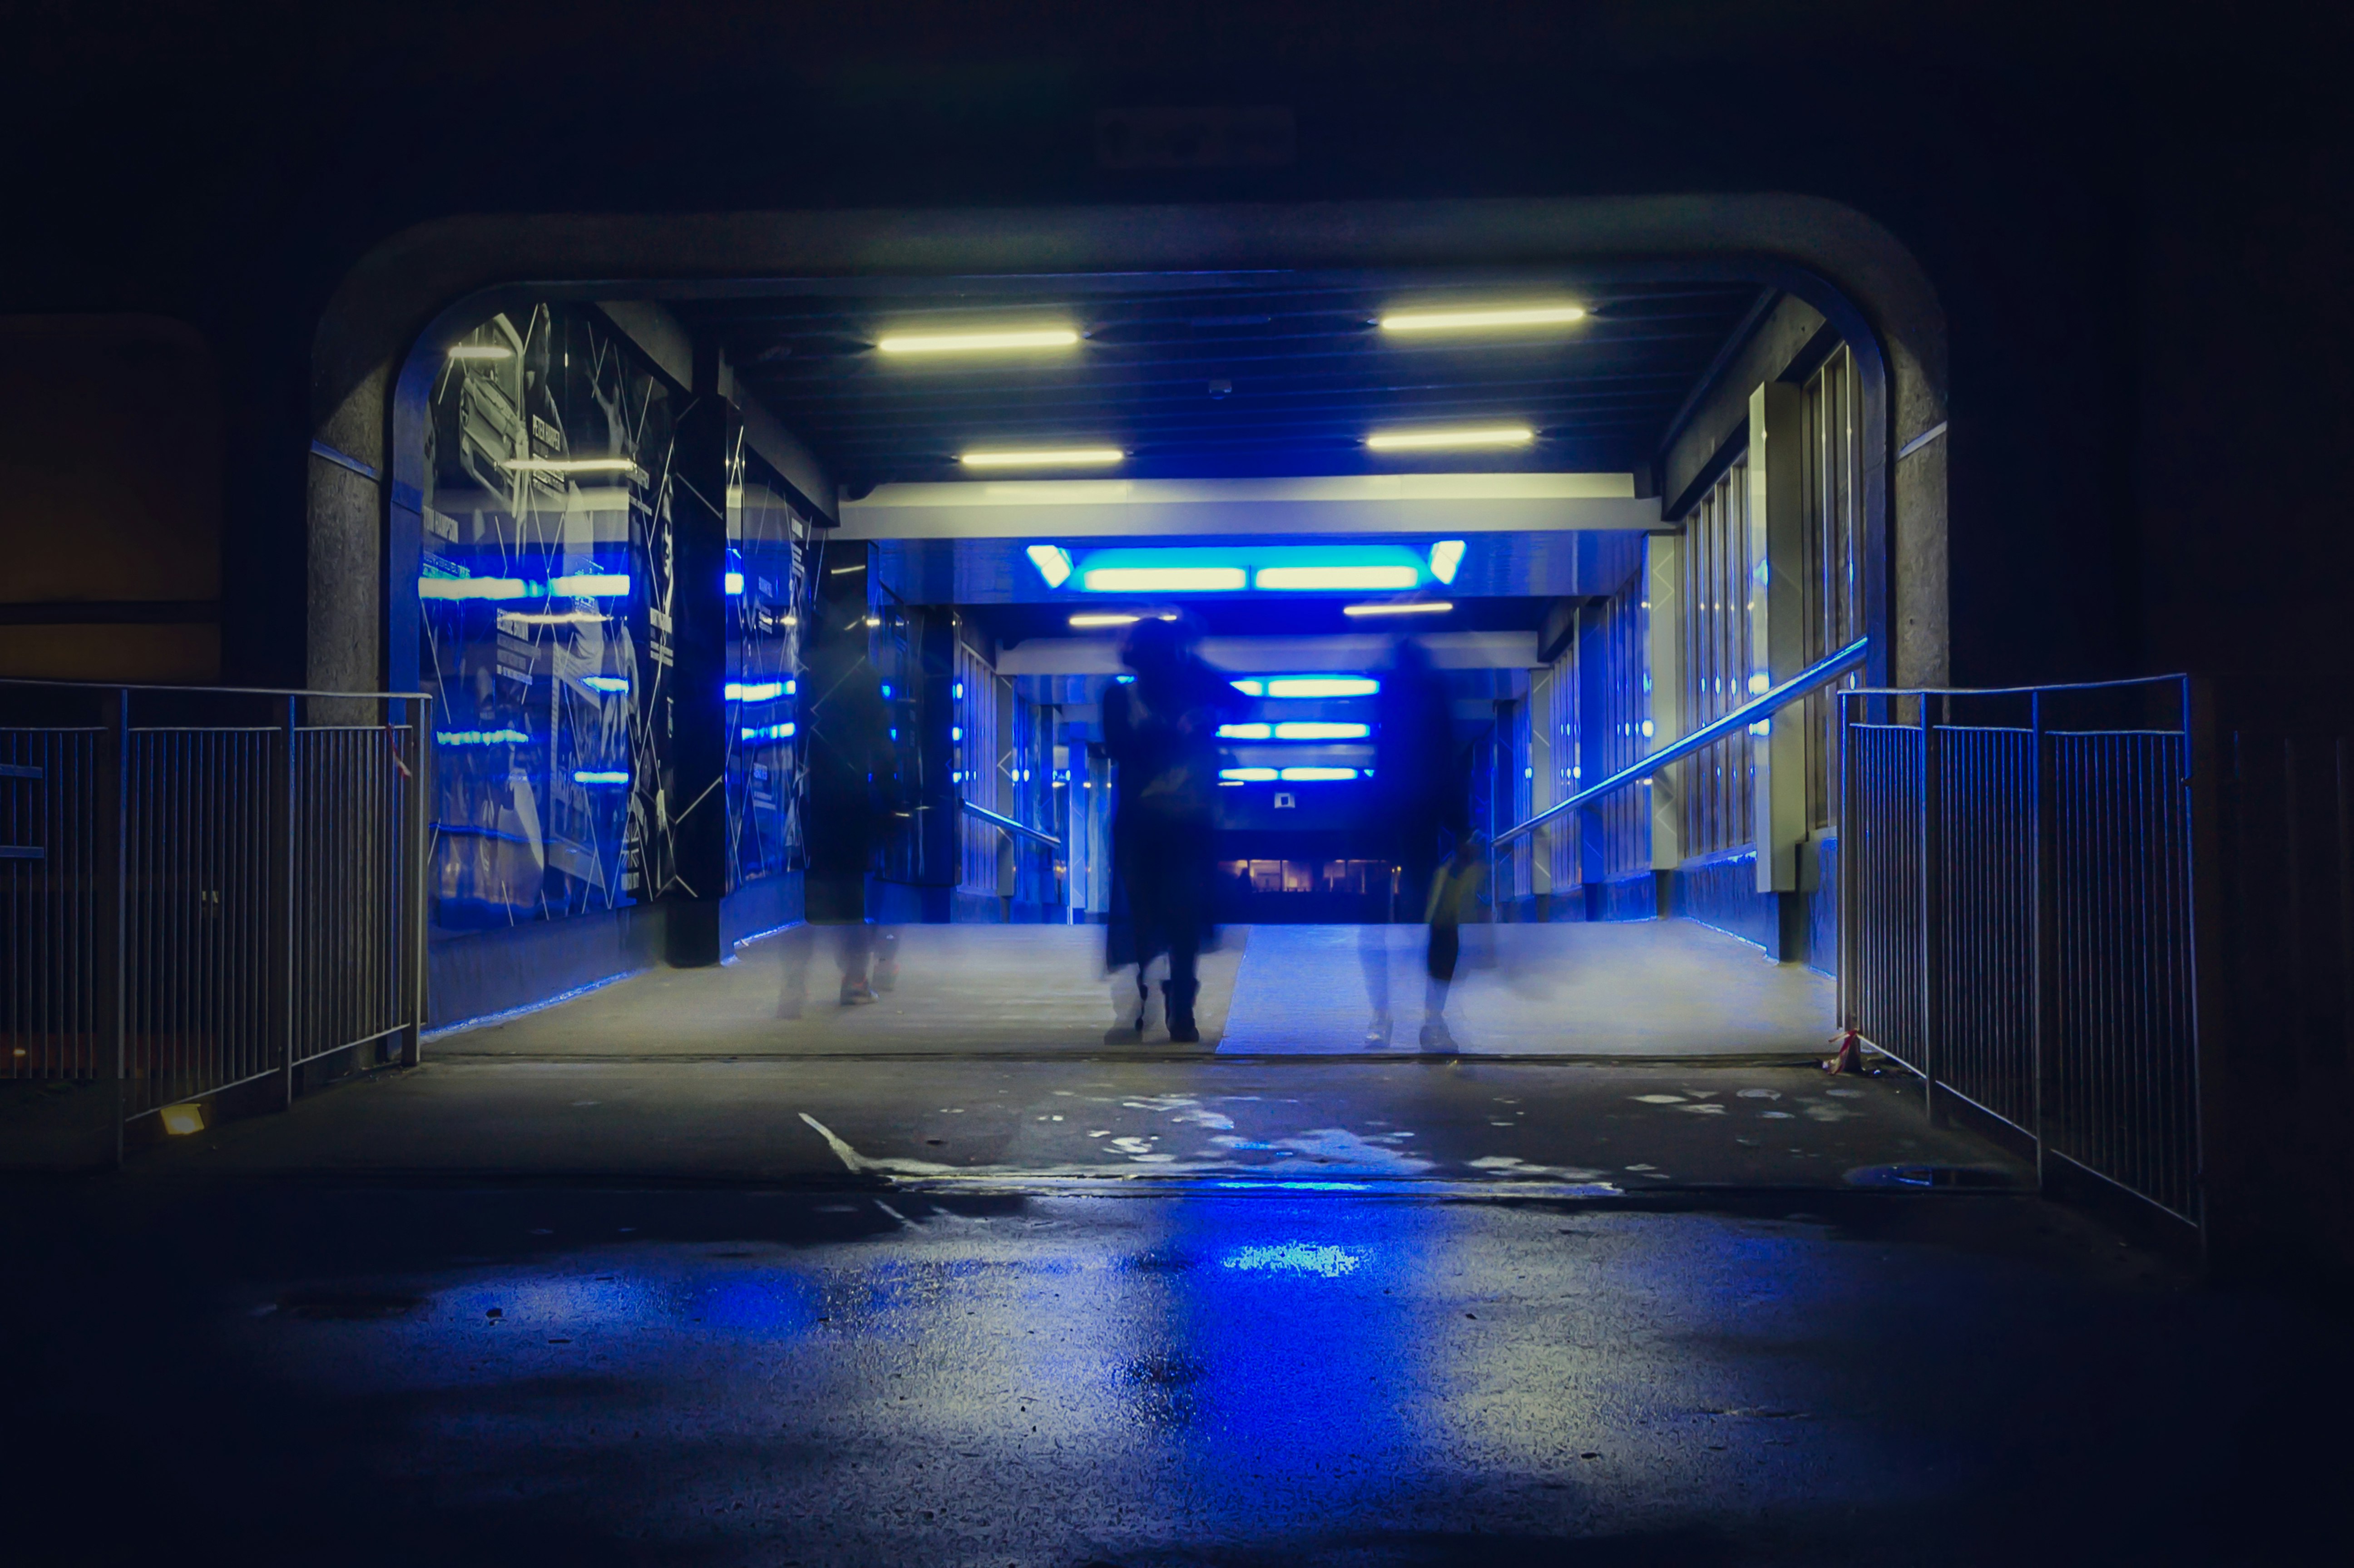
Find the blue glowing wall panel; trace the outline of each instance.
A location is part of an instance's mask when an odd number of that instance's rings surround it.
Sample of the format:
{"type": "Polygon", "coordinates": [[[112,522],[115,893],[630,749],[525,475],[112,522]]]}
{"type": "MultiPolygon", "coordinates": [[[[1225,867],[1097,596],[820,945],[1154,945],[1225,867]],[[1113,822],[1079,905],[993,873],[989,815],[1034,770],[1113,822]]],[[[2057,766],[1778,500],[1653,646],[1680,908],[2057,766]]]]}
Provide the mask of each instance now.
{"type": "Polygon", "coordinates": [[[800,637],[807,592],[803,549],[811,524],[788,500],[785,484],[744,442],[740,423],[731,431],[728,494],[729,567],[727,600],[731,629],[728,675],[728,790],[731,889],[798,866],[801,843],[799,705],[800,637]]]}
{"type": "Polygon", "coordinates": [[[644,804],[634,782],[648,765],[644,589],[669,513],[673,389],[593,310],[544,304],[483,323],[448,363],[430,397],[420,592],[426,676],[437,699],[435,925],[444,930],[477,929],[626,906],[638,896],[644,804]]]}

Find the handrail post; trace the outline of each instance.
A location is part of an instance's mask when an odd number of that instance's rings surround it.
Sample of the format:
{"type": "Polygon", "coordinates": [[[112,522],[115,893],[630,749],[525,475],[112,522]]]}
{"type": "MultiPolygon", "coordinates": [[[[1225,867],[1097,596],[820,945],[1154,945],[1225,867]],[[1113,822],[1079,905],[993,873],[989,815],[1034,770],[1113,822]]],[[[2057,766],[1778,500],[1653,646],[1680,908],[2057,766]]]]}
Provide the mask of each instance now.
{"type": "Polygon", "coordinates": [[[100,1060],[95,1065],[105,1079],[109,1128],[105,1136],[105,1162],[119,1167],[123,1160],[125,1122],[129,1113],[128,966],[129,774],[128,689],[111,688],[102,694],[94,795],[97,815],[94,916],[98,950],[97,1004],[100,1060]]]}
{"type": "Polygon", "coordinates": [[[2056,879],[2056,782],[2041,693],[2031,695],[2033,859],[2031,882],[2033,1003],[2031,1057],[2033,1130],[2039,1189],[2048,1190],[2054,1171],[2047,1158],[2052,1130],[2050,1121],[2054,1110],[2053,1077],[2057,1060],[2057,983],[2058,947],[2056,879]]]}
{"type": "Polygon", "coordinates": [[[270,948],[269,1036],[278,1056],[279,1109],[289,1109],[295,1097],[296,977],[296,752],[299,699],[290,695],[279,703],[270,785],[270,919],[266,938],[270,948]]]}
{"type": "Polygon", "coordinates": [[[430,832],[431,704],[429,696],[403,703],[411,722],[404,864],[405,876],[400,916],[405,966],[401,991],[409,1020],[399,1039],[398,1060],[403,1067],[415,1067],[421,1063],[421,1038],[427,1022],[428,882],[430,871],[431,837],[430,832]]]}
{"type": "Polygon", "coordinates": [[[1921,1016],[1921,1057],[1925,1086],[1925,1105],[1929,1121],[1935,1126],[1939,1114],[1939,1076],[1943,1067],[1944,910],[1942,901],[1942,791],[1940,786],[1939,736],[1933,699],[1925,694],[1918,698],[1917,722],[1921,779],[1917,849],[1919,854],[1921,1016]]]}
{"type": "Polygon", "coordinates": [[[1861,769],[1853,732],[1855,704],[1845,693],[1834,693],[1838,720],[1837,732],[1840,747],[1840,787],[1838,825],[1839,1024],[1841,1031],[1860,1030],[1861,1012],[1859,990],[1860,932],[1857,833],[1854,830],[1861,769]]]}
{"type": "Polygon", "coordinates": [[[2227,1266],[2238,1234],[2237,1219],[2249,1196],[2241,1190],[2231,1115],[2232,1086],[2222,1058],[2229,1027],[2223,1013],[2224,994],[2221,879],[2222,752],[2211,685],[2205,678],[2184,676],[2181,695],[2187,776],[2183,782],[2188,800],[2190,914],[2193,1097],[2190,1110],[2199,1179],[2197,1203],[2202,1265],[2211,1271],[2221,1262],[2227,1266]]]}

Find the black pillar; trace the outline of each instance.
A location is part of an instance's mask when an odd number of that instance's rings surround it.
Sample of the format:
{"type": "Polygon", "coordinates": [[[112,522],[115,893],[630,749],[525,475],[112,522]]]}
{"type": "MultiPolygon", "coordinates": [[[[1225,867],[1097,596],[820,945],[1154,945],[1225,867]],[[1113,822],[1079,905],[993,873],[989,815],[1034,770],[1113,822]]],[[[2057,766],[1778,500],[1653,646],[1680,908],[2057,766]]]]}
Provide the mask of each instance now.
{"type": "Polygon", "coordinates": [[[695,346],[693,387],[677,420],[674,436],[668,581],[656,562],[656,588],[667,588],[667,603],[650,630],[652,645],[669,650],[669,667],[662,672],[663,705],[656,723],[666,740],[656,826],[668,842],[668,875],[659,884],[668,962],[680,968],[717,964],[724,956],[720,905],[728,889],[726,766],[728,606],[726,589],[730,409],[719,394],[717,346],[703,342],[695,346]]]}

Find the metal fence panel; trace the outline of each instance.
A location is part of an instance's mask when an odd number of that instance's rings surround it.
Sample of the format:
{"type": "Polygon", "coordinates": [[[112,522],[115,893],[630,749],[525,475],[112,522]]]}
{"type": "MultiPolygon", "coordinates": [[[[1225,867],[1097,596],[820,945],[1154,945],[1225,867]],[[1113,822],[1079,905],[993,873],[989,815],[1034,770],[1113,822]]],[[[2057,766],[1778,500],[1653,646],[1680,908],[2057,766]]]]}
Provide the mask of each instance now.
{"type": "Polygon", "coordinates": [[[0,859],[0,1041],[5,1041],[0,1075],[16,1079],[77,1079],[101,1076],[102,1036],[98,978],[101,959],[95,892],[99,854],[96,806],[98,730],[0,729],[0,763],[11,770],[0,779],[0,846],[17,852],[0,859]]]}
{"type": "Polygon", "coordinates": [[[1848,737],[1857,786],[1840,840],[1857,904],[1854,919],[1842,916],[1842,929],[1851,931],[1854,974],[1850,989],[1856,1011],[1850,1024],[1881,1049],[1916,1071],[1923,1070],[1924,1013],[1920,954],[1922,892],[1918,811],[1922,776],[1921,736],[1913,726],[1851,725],[1848,737]]]}
{"type": "Polygon", "coordinates": [[[1946,912],[1941,923],[1939,1075],[1943,1084],[2019,1128],[2031,1131],[2035,1119],[2034,1071],[2035,831],[2032,730],[1940,726],[1937,735],[1940,884],[1946,912]]]}
{"type": "Polygon", "coordinates": [[[2194,1223],[2198,1213],[2198,1137],[2187,743],[2180,734],[2105,733],[2052,736],[2059,1024],[2049,1065],[2044,1137],[2050,1148],[2194,1223]]]}
{"type": "MultiPolygon", "coordinates": [[[[280,1076],[290,1095],[300,1065],[346,1048],[398,1045],[403,1061],[414,1061],[422,1005],[425,705],[395,694],[413,722],[296,727],[297,694],[0,683],[0,689],[33,707],[101,706],[106,726],[0,728],[0,1080],[119,1083],[123,1119],[253,1080],[280,1076]],[[168,709],[265,710],[278,724],[124,724],[135,698],[168,709]]],[[[333,694],[345,713],[387,698],[333,694]]]]}
{"type": "Polygon", "coordinates": [[[2189,683],[2169,679],[1997,693],[1879,691],[1842,694],[1848,762],[1840,834],[1844,1024],[1927,1081],[1931,1106],[1954,1094],[2033,1138],[2040,1151],[2092,1172],[2193,1225],[2202,1224],[2193,846],[2194,761],[2189,683]],[[2027,708],[2030,726],[1952,723],[1956,707],[1997,699],[2027,708]],[[2100,727],[2062,730],[2049,723],[2053,708],[2100,708],[2115,716],[2100,727]],[[1913,706],[1921,721],[1912,725],[1858,722],[1865,705],[1913,706]],[[2137,727],[2155,711],[2179,715],[2173,726],[2137,727]]]}

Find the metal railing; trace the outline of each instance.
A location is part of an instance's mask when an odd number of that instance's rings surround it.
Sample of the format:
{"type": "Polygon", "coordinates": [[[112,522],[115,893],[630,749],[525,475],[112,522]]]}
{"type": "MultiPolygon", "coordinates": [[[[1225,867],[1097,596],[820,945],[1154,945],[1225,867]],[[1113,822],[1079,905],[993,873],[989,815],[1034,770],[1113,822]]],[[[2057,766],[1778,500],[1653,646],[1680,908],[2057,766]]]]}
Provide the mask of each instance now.
{"type": "Polygon", "coordinates": [[[1841,1024],[1923,1078],[1933,1116],[1957,1100],[2031,1140],[2043,1176],[2081,1170],[2193,1226],[2202,1224],[2198,883],[2212,863],[2196,850],[2212,778],[2191,681],[2166,678],[2007,690],[1864,689],[1839,693],[1842,768],[1840,884],[1841,1024]]]}
{"type": "Polygon", "coordinates": [[[1727,737],[1742,732],[1863,666],[1869,653],[1869,640],[1860,640],[1805,668],[1786,681],[1693,731],[1672,741],[1595,784],[1494,835],[1490,844],[1491,858],[1510,841],[1546,827],[1558,819],[1589,808],[1727,737]]]}
{"type": "Polygon", "coordinates": [[[965,814],[1018,838],[1029,841],[1055,851],[1063,849],[1063,841],[1043,831],[996,812],[960,797],[960,806],[965,814]]]}
{"type": "Polygon", "coordinates": [[[264,1099],[291,1102],[303,1065],[347,1050],[414,1064],[423,1019],[430,702],[420,694],[109,685],[0,680],[0,1082],[111,1086],[113,1152],[119,1157],[124,1127],[175,1105],[250,1086],[264,1099]]]}

